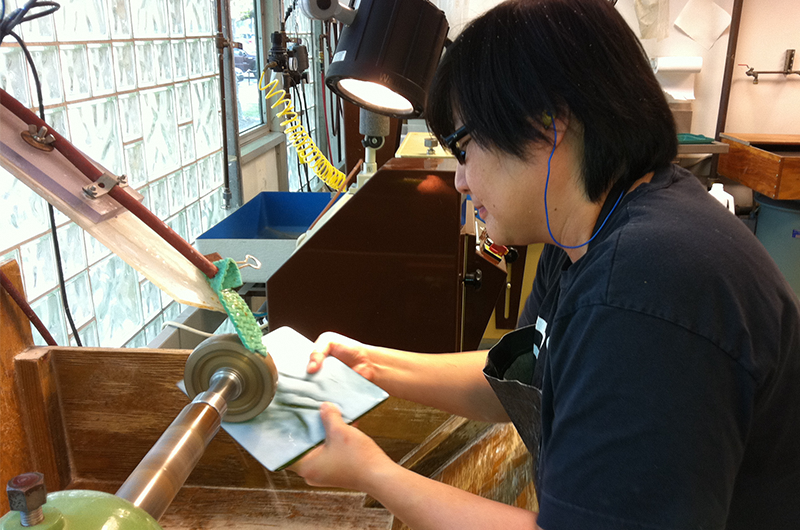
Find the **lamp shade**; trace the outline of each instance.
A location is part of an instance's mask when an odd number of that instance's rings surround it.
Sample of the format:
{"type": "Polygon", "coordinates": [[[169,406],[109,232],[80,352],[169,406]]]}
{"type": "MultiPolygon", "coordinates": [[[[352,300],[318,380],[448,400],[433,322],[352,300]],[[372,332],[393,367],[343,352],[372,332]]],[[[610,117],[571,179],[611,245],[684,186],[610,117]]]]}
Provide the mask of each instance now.
{"type": "Polygon", "coordinates": [[[412,118],[420,115],[424,109],[425,95],[437,67],[449,28],[444,13],[427,0],[362,0],[352,24],[344,28],[326,75],[326,85],[341,97],[359,106],[380,114],[401,118],[412,118]]]}

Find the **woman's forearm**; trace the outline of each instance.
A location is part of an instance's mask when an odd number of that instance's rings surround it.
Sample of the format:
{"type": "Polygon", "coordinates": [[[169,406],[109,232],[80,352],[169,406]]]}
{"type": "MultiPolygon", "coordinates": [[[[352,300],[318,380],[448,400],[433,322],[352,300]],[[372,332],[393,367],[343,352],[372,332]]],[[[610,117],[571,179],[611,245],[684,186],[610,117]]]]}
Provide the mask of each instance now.
{"type": "Polygon", "coordinates": [[[471,529],[490,530],[539,530],[536,523],[537,514],[524,509],[489,500],[417,474],[398,465],[392,464],[371,475],[363,489],[413,530],[467,530],[471,529]]]}
{"type": "Polygon", "coordinates": [[[508,417],[482,372],[485,363],[487,351],[482,351],[440,354],[422,354],[377,347],[372,347],[369,354],[374,371],[373,382],[393,396],[430,406],[468,418],[482,421],[499,422],[509,421],[508,417]]]}

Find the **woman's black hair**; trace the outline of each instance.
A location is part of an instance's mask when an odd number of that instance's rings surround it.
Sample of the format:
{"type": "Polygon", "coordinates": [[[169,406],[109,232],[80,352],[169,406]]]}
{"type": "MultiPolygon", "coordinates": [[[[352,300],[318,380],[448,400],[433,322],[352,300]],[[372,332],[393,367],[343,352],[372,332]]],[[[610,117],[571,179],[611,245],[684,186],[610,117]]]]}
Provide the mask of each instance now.
{"type": "Polygon", "coordinates": [[[677,138],[671,111],[638,38],[608,0],[510,0],[490,10],[467,26],[446,51],[429,90],[426,112],[429,127],[440,140],[453,132],[457,120],[467,126],[473,141],[484,147],[496,149],[524,159],[531,141],[550,141],[544,134],[542,125],[549,115],[578,121],[583,131],[583,175],[586,195],[595,202],[615,184],[629,185],[647,173],[670,164],[677,153],[677,138]]]}

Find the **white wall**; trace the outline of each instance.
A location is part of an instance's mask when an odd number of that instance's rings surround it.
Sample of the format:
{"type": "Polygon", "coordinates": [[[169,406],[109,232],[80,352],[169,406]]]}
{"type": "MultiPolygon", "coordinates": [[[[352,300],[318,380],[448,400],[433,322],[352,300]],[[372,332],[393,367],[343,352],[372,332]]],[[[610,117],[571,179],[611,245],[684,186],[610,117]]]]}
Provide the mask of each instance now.
{"type": "MultiPolygon", "coordinates": [[[[670,29],[667,38],[659,41],[655,39],[643,39],[642,43],[649,57],[677,56],[675,57],[698,56],[703,58],[703,66],[700,72],[696,74],[695,81],[692,123],[691,132],[713,137],[716,128],[729,35],[729,29],[724,32],[711,48],[707,49],[674,26],[674,22],[689,0],[671,0],[669,3],[670,19],[669,25],[670,29]]],[[[634,0],[618,0],[617,9],[631,26],[636,34],[640,35],[634,8],[634,0]]],[[[730,14],[733,6],[733,0],[716,0],[716,4],[730,14]]]]}
{"type": "MultiPolygon", "coordinates": [[[[800,134],[800,75],[787,76],[777,75],[760,77],[758,85],[752,85],[752,78],[745,76],[745,67],[735,67],[726,130],[732,132],[800,134]]],[[[800,69],[800,0],[744,0],[744,4],[737,51],[736,62],[749,64],[759,70],[782,70],[785,50],[792,47],[799,53],[793,69],[800,69]]],[[[696,75],[694,111],[691,132],[713,137],[716,128],[728,42],[729,30],[725,31],[709,51],[674,26],[675,20],[689,0],[669,0],[670,28],[668,37],[662,40],[644,39],[642,43],[649,56],[703,56],[703,69],[696,75]]],[[[447,14],[451,27],[450,38],[454,38],[468,21],[501,2],[497,0],[432,0],[447,14]]],[[[636,34],[640,35],[634,9],[634,0],[618,0],[617,9],[633,28],[636,34]]],[[[730,14],[733,7],[733,0],[714,0],[716,4],[730,14]]]]}
{"type": "Polygon", "coordinates": [[[242,164],[241,168],[242,176],[242,185],[243,203],[247,202],[260,192],[265,191],[286,191],[281,189],[280,180],[278,176],[280,172],[277,149],[285,149],[285,144],[281,143],[275,148],[271,149],[247,162],[242,164]]]}
{"type": "MultiPolygon", "coordinates": [[[[745,76],[745,67],[735,67],[731,90],[731,99],[726,128],[728,132],[777,134],[800,134],[800,75],[759,75],[759,84],[753,85],[751,77],[745,76]]],[[[763,70],[775,71],[783,69],[786,49],[796,49],[796,56],[793,70],[800,70],[800,0],[744,0],[741,25],[737,49],[736,62],[750,65],[758,71],[763,70]]]]}

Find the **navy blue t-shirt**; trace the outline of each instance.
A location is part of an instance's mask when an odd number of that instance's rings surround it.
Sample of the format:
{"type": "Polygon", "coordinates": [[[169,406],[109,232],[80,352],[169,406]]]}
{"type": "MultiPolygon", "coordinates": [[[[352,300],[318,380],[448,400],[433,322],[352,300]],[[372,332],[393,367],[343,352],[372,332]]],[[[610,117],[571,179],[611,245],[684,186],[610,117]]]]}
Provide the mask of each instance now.
{"type": "Polygon", "coordinates": [[[625,196],[585,255],[573,264],[562,249],[549,245],[543,250],[532,292],[519,324],[537,324],[537,359],[532,383],[542,390],[542,422],[537,482],[540,507],[538,523],[545,530],[706,529],[797,530],[800,522],[800,304],[770,257],[748,229],[707,193],[692,174],[672,166],[625,196]]]}

